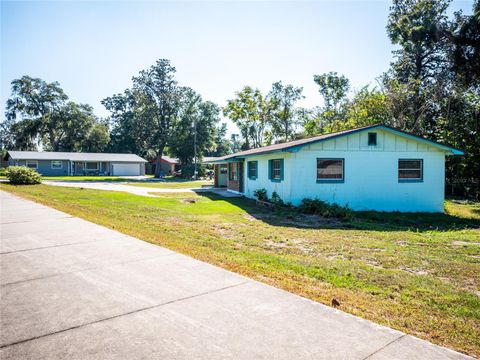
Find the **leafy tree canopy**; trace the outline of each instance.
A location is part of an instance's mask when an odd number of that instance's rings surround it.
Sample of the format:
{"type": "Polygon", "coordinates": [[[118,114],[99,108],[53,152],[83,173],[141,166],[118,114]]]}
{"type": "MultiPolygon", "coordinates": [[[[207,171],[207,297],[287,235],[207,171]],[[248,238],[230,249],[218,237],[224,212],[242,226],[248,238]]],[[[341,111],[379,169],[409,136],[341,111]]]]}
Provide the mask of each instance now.
{"type": "Polygon", "coordinates": [[[7,100],[6,115],[6,121],[2,123],[2,148],[25,150],[35,150],[39,144],[44,150],[57,151],[103,151],[109,142],[108,126],[97,119],[93,113],[91,106],[67,101],[68,97],[57,82],[48,83],[41,79],[24,76],[22,78],[13,80],[11,97],[7,100]]]}

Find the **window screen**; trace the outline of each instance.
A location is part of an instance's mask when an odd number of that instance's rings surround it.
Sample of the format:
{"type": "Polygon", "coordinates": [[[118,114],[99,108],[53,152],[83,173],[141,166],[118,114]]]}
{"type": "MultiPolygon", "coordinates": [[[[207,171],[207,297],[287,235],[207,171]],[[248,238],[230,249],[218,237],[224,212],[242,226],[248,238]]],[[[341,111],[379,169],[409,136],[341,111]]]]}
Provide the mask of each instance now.
{"type": "Polygon", "coordinates": [[[399,180],[423,180],[423,160],[419,159],[400,159],[398,162],[398,176],[399,180]]]}
{"type": "Polygon", "coordinates": [[[280,180],[281,178],[281,160],[279,159],[275,160],[272,160],[272,179],[280,180]]]}
{"type": "Polygon", "coordinates": [[[37,160],[26,160],[26,166],[30,168],[37,169],[38,165],[38,164],[37,160]]]}
{"type": "Polygon", "coordinates": [[[257,161],[251,161],[249,162],[248,163],[248,177],[251,179],[256,179],[257,177],[257,161]]]}
{"type": "Polygon", "coordinates": [[[344,159],[317,159],[317,180],[343,180],[344,176],[344,159]]]}
{"type": "Polygon", "coordinates": [[[98,163],[96,162],[87,162],[86,165],[86,169],[89,170],[97,170],[98,168],[98,163]]]}
{"type": "Polygon", "coordinates": [[[62,169],[63,165],[62,161],[56,160],[52,161],[51,162],[51,168],[54,169],[62,169]]]}

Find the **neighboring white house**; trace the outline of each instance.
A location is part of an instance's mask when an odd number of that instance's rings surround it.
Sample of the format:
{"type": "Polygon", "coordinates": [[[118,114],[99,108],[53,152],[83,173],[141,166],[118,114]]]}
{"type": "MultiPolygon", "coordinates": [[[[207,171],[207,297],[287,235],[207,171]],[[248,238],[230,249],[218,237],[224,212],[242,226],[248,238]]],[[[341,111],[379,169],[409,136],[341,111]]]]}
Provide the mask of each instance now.
{"type": "Polygon", "coordinates": [[[444,212],[445,155],[462,155],[463,151],[383,125],[374,125],[366,127],[253,149],[226,156],[216,161],[217,171],[220,165],[228,164],[227,189],[254,199],[254,190],[265,188],[270,198],[274,191],[286,202],[299,205],[304,198],[315,198],[331,203],[346,205],[355,210],[399,211],[406,212],[444,212]]]}

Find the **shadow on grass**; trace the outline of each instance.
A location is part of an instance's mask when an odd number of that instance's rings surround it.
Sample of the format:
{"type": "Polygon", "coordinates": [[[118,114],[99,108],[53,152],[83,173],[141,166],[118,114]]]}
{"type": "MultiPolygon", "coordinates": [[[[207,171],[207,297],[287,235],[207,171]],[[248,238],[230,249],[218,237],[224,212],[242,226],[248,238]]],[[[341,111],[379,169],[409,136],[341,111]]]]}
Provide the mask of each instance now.
{"type": "MultiPolygon", "coordinates": [[[[240,208],[254,218],[275,226],[283,226],[308,229],[308,228],[341,229],[381,231],[429,231],[433,230],[444,231],[466,229],[480,229],[480,219],[475,219],[467,218],[450,214],[432,213],[412,213],[364,211],[354,212],[353,219],[345,220],[330,218],[326,218],[319,216],[302,214],[295,208],[283,208],[272,210],[257,206],[255,201],[244,197],[224,197],[215,193],[202,191],[196,193],[213,201],[223,200],[230,203],[240,208]]],[[[478,212],[477,208],[472,211],[478,212]]]]}

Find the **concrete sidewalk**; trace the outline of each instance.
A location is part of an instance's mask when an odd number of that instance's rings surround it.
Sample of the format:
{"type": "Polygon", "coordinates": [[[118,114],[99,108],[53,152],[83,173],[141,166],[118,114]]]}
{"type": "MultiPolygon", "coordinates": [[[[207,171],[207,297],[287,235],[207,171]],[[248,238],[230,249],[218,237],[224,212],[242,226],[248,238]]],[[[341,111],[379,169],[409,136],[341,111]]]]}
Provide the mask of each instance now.
{"type": "Polygon", "coordinates": [[[0,257],[1,313],[0,359],[302,359],[460,359],[466,356],[283,291],[254,281],[216,267],[68,215],[50,208],[1,192],[1,253],[0,257]]]}

